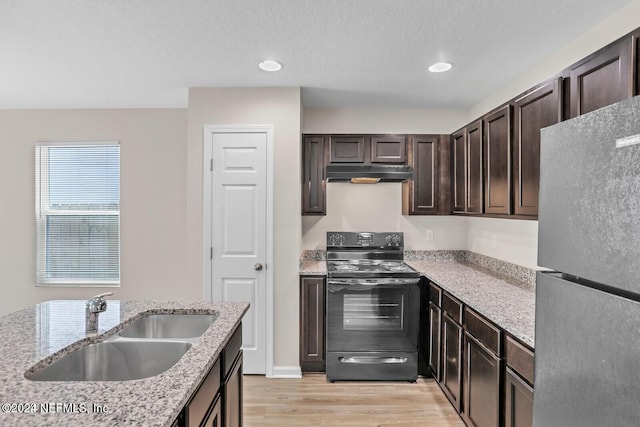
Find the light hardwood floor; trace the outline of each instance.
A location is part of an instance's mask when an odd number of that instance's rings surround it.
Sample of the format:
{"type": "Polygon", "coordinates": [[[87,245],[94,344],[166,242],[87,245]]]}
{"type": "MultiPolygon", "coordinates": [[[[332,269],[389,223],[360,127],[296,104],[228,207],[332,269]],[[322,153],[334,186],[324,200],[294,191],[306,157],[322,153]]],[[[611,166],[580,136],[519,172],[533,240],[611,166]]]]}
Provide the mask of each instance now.
{"type": "Polygon", "coordinates": [[[280,426],[352,426],[402,427],[417,426],[442,427],[464,427],[463,423],[434,380],[419,378],[417,383],[399,382],[343,382],[329,383],[324,374],[307,374],[301,379],[268,379],[262,376],[244,375],[244,404],[243,421],[245,427],[280,426]]]}

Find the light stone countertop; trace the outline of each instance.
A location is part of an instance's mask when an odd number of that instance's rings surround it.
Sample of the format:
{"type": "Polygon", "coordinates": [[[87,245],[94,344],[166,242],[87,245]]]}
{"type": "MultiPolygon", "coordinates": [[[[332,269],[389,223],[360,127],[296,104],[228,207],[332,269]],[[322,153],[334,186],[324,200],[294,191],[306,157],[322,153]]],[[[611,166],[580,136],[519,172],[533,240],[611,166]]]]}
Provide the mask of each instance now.
{"type": "MultiPolygon", "coordinates": [[[[416,251],[405,253],[405,262],[413,267],[430,280],[471,308],[484,316],[529,346],[534,348],[535,318],[535,272],[529,269],[477,254],[463,251],[416,251]]],[[[326,261],[309,259],[303,257],[300,262],[300,275],[326,275],[326,261]]]]}
{"type": "Polygon", "coordinates": [[[99,332],[91,334],[85,334],[85,300],[60,300],[45,302],[23,310],[0,317],[0,404],[17,404],[8,412],[5,405],[0,413],[0,426],[35,426],[170,426],[214,363],[250,305],[245,302],[162,301],[129,301],[107,300],[107,311],[99,315],[99,332]],[[197,314],[217,314],[216,320],[175,365],[157,376],[132,381],[32,381],[25,378],[25,372],[38,370],[73,350],[91,343],[101,341],[119,331],[127,324],[146,315],[172,313],[197,314]],[[94,405],[107,405],[106,413],[93,412],[94,405]],[[51,408],[49,413],[45,413],[45,408],[51,408]]]}
{"type": "Polygon", "coordinates": [[[529,287],[524,283],[493,272],[487,269],[474,265],[461,263],[451,260],[407,260],[406,262],[431,281],[437,285],[523,342],[533,348],[534,344],[535,320],[535,290],[529,287]]]}
{"type": "Polygon", "coordinates": [[[300,260],[300,275],[305,275],[309,276],[314,275],[327,275],[326,260],[300,260]]]}

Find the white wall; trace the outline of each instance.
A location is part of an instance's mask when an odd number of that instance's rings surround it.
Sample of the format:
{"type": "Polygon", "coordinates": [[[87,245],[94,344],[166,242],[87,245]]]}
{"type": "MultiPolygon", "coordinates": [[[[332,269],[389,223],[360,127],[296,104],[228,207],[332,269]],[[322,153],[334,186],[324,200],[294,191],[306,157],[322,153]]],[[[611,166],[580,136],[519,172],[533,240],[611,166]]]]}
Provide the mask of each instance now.
{"type": "Polygon", "coordinates": [[[468,221],[466,246],[468,250],[534,269],[537,268],[537,257],[538,221],[488,218],[478,217],[468,217],[468,221]],[[495,248],[492,243],[495,235],[495,248]]]}
{"type": "Polygon", "coordinates": [[[105,291],[113,291],[116,299],[192,299],[201,297],[200,289],[186,285],[186,200],[185,196],[186,176],[185,136],[186,132],[186,109],[126,110],[0,110],[0,185],[2,197],[2,208],[0,212],[0,269],[2,276],[0,283],[0,316],[48,299],[85,299],[105,291]],[[121,144],[121,286],[116,288],[35,287],[35,270],[34,141],[90,141],[119,140],[121,144]]]}
{"type": "Polygon", "coordinates": [[[303,249],[326,249],[326,231],[403,231],[405,236],[405,249],[418,249],[426,250],[445,249],[465,249],[467,244],[467,225],[465,217],[439,216],[402,216],[401,211],[401,183],[381,183],[370,185],[363,185],[339,182],[327,184],[327,216],[303,216],[303,249]],[[425,237],[427,228],[433,231],[433,240],[427,241],[425,237]]]}
{"type": "Polygon", "coordinates": [[[467,117],[466,112],[455,110],[392,109],[346,109],[305,108],[302,126],[302,133],[378,133],[389,134],[393,133],[438,134],[448,134],[465,124],[467,117]]]}
{"type": "Polygon", "coordinates": [[[301,111],[300,88],[191,88],[189,92],[188,125],[187,180],[188,283],[197,285],[204,290],[202,253],[203,249],[202,204],[203,126],[208,125],[268,124],[274,125],[274,266],[274,349],[274,363],[277,367],[298,366],[298,326],[299,322],[298,299],[299,266],[298,261],[301,250],[300,181],[301,153],[300,135],[301,111]]]}

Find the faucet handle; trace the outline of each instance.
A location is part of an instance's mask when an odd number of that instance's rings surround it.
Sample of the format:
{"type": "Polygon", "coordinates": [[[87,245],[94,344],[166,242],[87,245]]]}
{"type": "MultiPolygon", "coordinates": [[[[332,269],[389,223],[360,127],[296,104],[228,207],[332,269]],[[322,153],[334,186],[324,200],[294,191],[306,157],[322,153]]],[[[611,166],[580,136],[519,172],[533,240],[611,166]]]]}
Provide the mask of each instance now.
{"type": "Polygon", "coordinates": [[[93,297],[89,299],[89,301],[93,300],[104,299],[104,297],[108,296],[112,296],[113,294],[113,292],[107,292],[100,294],[93,297]]]}
{"type": "Polygon", "coordinates": [[[104,297],[107,297],[113,295],[113,292],[105,292],[105,293],[98,295],[97,295],[94,297],[89,298],[89,302],[90,301],[94,299],[104,299],[104,297]]]}
{"type": "Polygon", "coordinates": [[[86,307],[88,312],[95,313],[102,312],[106,310],[107,306],[106,302],[104,299],[105,296],[109,296],[114,294],[111,292],[105,292],[107,293],[100,294],[93,297],[86,301],[86,307]]]}

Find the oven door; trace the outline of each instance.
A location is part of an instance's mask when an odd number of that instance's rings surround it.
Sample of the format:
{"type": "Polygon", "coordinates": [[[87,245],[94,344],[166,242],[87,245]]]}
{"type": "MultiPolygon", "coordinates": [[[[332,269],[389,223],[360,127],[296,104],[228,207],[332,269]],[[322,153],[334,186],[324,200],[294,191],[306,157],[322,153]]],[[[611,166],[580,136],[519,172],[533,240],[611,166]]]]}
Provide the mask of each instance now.
{"type": "Polygon", "coordinates": [[[418,344],[419,312],[419,288],[416,279],[329,279],[327,289],[327,352],[364,352],[397,351],[410,352],[417,351],[418,344]]]}

